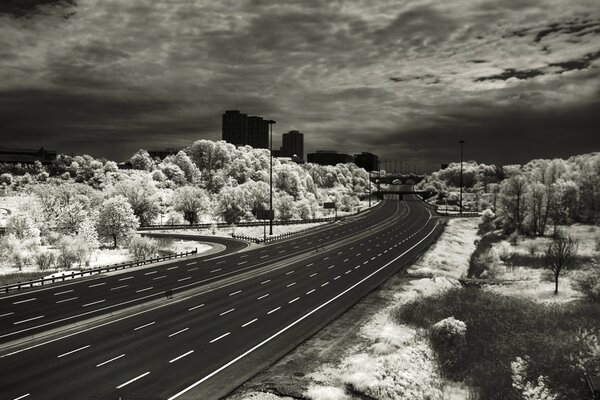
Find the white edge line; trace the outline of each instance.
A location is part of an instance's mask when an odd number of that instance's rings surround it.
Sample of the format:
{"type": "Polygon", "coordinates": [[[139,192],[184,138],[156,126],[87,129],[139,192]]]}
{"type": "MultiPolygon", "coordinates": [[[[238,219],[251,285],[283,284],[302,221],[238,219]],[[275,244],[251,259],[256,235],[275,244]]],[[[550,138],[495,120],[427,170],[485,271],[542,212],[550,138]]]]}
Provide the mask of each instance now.
{"type": "MultiPolygon", "coordinates": [[[[412,250],[428,238],[436,230],[437,223],[430,232],[422,239],[410,248],[386,264],[342,292],[328,300],[280,330],[240,355],[212,372],[181,391],[170,397],[166,400],[174,400],[212,377],[235,363],[271,341],[310,316],[347,293],[387,267],[412,250]]],[[[428,209],[429,215],[428,220],[425,225],[431,220],[431,214],[428,209]]]]}
{"type": "Polygon", "coordinates": [[[25,394],[14,399],[15,400],[20,400],[25,398],[31,395],[29,394],[31,393],[26,393],[28,394],[25,394]]]}

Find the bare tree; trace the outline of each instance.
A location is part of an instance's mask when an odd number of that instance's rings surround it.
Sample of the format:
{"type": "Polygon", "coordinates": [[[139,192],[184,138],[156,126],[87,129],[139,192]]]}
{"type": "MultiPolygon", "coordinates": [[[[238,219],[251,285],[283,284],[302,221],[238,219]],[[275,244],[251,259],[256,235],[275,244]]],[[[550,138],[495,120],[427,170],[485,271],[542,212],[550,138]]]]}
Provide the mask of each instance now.
{"type": "Polygon", "coordinates": [[[552,242],[549,246],[545,253],[545,258],[546,266],[553,272],[555,280],[555,295],[558,295],[558,285],[559,277],[563,270],[572,264],[577,254],[578,246],[577,242],[569,235],[565,235],[562,231],[557,231],[553,238],[552,242]]]}
{"type": "Polygon", "coordinates": [[[521,175],[515,175],[510,178],[503,181],[501,185],[500,200],[501,198],[501,211],[505,221],[506,228],[509,232],[515,230],[522,234],[523,230],[523,225],[526,215],[527,180],[521,175]]]}

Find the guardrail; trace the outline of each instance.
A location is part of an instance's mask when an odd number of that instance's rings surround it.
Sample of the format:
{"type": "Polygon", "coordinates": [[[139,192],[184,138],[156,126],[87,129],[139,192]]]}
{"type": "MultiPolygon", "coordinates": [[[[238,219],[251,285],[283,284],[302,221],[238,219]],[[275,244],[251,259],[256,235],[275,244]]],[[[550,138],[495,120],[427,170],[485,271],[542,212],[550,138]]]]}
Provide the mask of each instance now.
{"type": "Polygon", "coordinates": [[[60,282],[77,277],[87,276],[139,266],[155,263],[172,259],[185,257],[190,255],[197,254],[197,249],[188,252],[178,253],[172,255],[136,261],[124,263],[114,264],[97,268],[79,272],[73,272],[69,274],[49,278],[45,278],[31,281],[19,282],[12,284],[0,286],[0,291],[3,291],[7,293],[12,290],[20,290],[23,288],[31,288],[35,286],[60,282]]]}
{"type": "MultiPolygon", "coordinates": [[[[283,234],[272,236],[267,236],[266,239],[262,238],[253,237],[244,235],[236,235],[232,233],[232,238],[253,242],[258,244],[263,243],[267,243],[288,238],[306,232],[315,228],[316,227],[312,227],[300,230],[283,234]]],[[[337,219],[331,220],[332,222],[335,220],[343,220],[345,217],[338,217],[337,219]]]]}
{"type": "MultiPolygon", "coordinates": [[[[169,229],[208,229],[212,227],[214,223],[200,223],[196,224],[164,224],[140,226],[137,231],[169,229]]],[[[326,217],[322,218],[318,218],[297,220],[273,220],[273,225],[286,225],[305,224],[325,222],[335,221],[337,217],[326,217]]],[[[217,228],[223,228],[230,227],[234,225],[237,227],[249,227],[262,226],[266,223],[263,221],[245,221],[232,224],[224,222],[219,222],[215,224],[217,228]]],[[[350,215],[356,215],[362,213],[360,210],[350,215]]]]}

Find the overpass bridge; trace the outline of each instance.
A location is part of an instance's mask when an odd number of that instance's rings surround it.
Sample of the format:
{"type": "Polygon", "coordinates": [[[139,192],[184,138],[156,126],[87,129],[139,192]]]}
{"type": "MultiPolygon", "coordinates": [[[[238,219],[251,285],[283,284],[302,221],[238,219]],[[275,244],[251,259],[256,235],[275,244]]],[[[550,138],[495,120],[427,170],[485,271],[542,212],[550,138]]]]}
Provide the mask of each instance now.
{"type": "Polygon", "coordinates": [[[424,191],[398,190],[379,190],[372,193],[379,199],[382,200],[385,195],[395,195],[399,196],[399,200],[403,200],[405,195],[418,195],[424,200],[434,196],[437,194],[436,192],[424,191]]]}
{"type": "Polygon", "coordinates": [[[426,178],[426,175],[406,174],[387,174],[383,176],[373,175],[372,174],[370,178],[372,183],[380,183],[391,184],[400,182],[400,184],[416,184],[420,182],[426,178]]]}

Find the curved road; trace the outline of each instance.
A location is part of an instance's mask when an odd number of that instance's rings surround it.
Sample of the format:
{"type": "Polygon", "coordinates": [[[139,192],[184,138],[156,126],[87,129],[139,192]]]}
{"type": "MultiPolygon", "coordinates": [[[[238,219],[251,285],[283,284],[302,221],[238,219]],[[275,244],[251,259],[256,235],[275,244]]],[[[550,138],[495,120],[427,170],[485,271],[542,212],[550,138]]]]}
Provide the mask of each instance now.
{"type": "MultiPolygon", "coordinates": [[[[164,278],[186,286],[185,274],[198,279],[206,274],[223,274],[210,282],[210,288],[178,298],[142,312],[11,351],[0,355],[0,391],[6,399],[87,399],[208,399],[222,396],[283,355],[354,304],[361,298],[409,263],[434,240],[439,229],[436,220],[420,201],[386,201],[380,207],[357,220],[288,241],[234,255],[203,260],[192,266],[179,265],[164,278]],[[325,248],[307,253],[306,247],[315,245],[314,240],[324,240],[337,238],[325,248]]],[[[122,281],[128,274],[102,278],[98,283],[106,282],[102,291],[77,286],[78,292],[51,295],[60,298],[89,292],[96,296],[107,296],[109,290],[120,285],[135,285],[130,291],[147,284],[159,274],[167,274],[164,267],[144,269],[144,274],[122,281]]],[[[31,309],[38,311],[41,303],[31,309]]],[[[81,305],[75,298],[72,304],[81,305]]],[[[36,303],[32,300],[21,304],[36,303]]]]}

